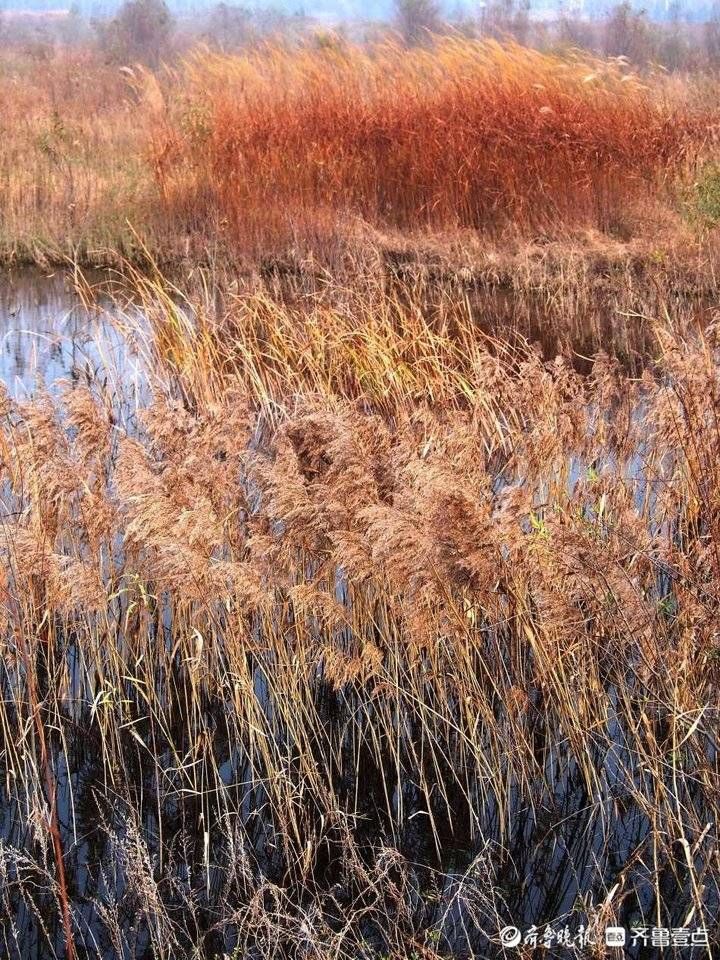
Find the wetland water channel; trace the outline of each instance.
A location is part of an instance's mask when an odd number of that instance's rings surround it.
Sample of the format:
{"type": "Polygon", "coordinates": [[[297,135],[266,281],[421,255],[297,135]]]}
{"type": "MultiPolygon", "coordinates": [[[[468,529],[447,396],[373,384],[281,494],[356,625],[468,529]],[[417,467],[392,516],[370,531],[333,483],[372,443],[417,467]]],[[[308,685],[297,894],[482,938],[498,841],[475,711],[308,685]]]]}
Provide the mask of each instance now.
{"type": "Polygon", "coordinates": [[[123,340],[114,330],[102,311],[88,309],[73,291],[70,277],[62,272],[46,275],[34,270],[21,272],[0,283],[0,378],[12,396],[20,398],[31,396],[44,384],[52,390],[58,381],[87,382],[101,376],[104,370],[130,378],[132,373],[126,358],[123,340]]]}
{"type": "MultiPolygon", "coordinates": [[[[492,958],[519,954],[497,943],[498,922],[536,930],[540,945],[548,923],[559,935],[542,956],[594,956],[590,947],[576,946],[590,905],[602,903],[619,875],[626,886],[617,920],[626,927],[654,925],[660,899],[672,907],[664,925],[692,928],[690,880],[676,864],[654,877],[643,851],[653,828],[648,811],[632,801],[626,777],[639,775],[632,753],[632,733],[611,715],[613,750],[599,737],[594,766],[605,788],[602,796],[593,796],[572,757],[542,732],[535,747],[545,773],[529,790],[517,783],[509,790],[510,810],[499,810],[491,789],[474,782],[464,791],[451,770],[433,769],[431,776],[446,777],[431,817],[416,780],[383,768],[372,751],[354,748],[352,765],[337,760],[332,789],[350,815],[347,820],[359,857],[373,863],[395,849],[404,859],[408,926],[438,931],[432,945],[440,955],[492,958]]],[[[232,951],[237,940],[232,922],[219,929],[215,923],[230,901],[239,919],[264,882],[290,903],[311,899],[310,890],[292,890],[279,824],[267,814],[271,785],[258,781],[248,749],[228,735],[222,704],[207,701],[202,725],[209,739],[204,751],[220,781],[202,796],[187,787],[179,771],[178,744],[189,750],[181,712],[164,743],[148,744],[158,731],[139,722],[121,747],[128,759],[120,779],[108,779],[97,695],[82,672],[77,638],[66,634],[56,654],[65,658],[67,701],[58,703],[76,737],[72,743],[50,738],[59,820],[79,956],[118,960],[147,960],[160,954],[149,902],[155,898],[182,933],[168,956],[221,956],[232,951]]],[[[84,307],[63,276],[20,275],[0,289],[0,377],[12,397],[26,400],[44,386],[51,392],[80,383],[114,384],[131,411],[143,375],[107,312],[84,307]]],[[[52,853],[36,796],[11,771],[10,757],[0,755],[0,958],[43,960],[66,955],[53,898],[44,889],[53,873],[52,853]]],[[[358,907],[343,859],[346,841],[338,824],[329,829],[309,795],[299,790],[307,830],[320,838],[312,871],[313,896],[324,905],[327,929],[341,929],[345,912],[358,907]]],[[[341,695],[318,677],[315,709],[329,730],[369,707],[341,695]]],[[[5,721],[16,720],[14,692],[21,684],[21,669],[10,632],[3,638],[1,691],[5,721]]],[[[252,660],[253,694],[270,717],[276,714],[266,661],[252,660]]],[[[368,911],[364,933],[369,956],[389,956],[368,911]]],[[[289,732],[277,727],[291,779],[298,767],[289,732]]],[[[175,642],[159,603],[154,640],[164,646],[175,642]]],[[[623,954],[638,959],[661,955],[660,949],[639,942],[623,954]]],[[[274,957],[313,956],[295,945],[276,944],[274,957]]],[[[29,782],[36,776],[20,741],[18,759],[29,782]]],[[[706,947],[675,948],[673,956],[707,957],[706,947]]],[[[708,917],[717,916],[718,901],[709,884],[706,899],[708,917]]],[[[167,698],[168,676],[158,675],[159,699],[167,698]]],[[[242,954],[252,960],[265,954],[260,943],[242,954]]],[[[383,882],[400,884],[400,873],[389,867],[383,882]]]]}

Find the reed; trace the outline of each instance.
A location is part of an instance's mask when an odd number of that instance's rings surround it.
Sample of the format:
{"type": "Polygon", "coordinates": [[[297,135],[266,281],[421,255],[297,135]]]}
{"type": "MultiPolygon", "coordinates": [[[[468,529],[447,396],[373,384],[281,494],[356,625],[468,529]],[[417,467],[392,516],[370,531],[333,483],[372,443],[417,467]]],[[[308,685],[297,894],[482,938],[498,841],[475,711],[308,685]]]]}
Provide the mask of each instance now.
{"type": "MultiPolygon", "coordinates": [[[[507,924],[589,930],[593,942],[564,944],[564,956],[604,957],[604,926],[703,928],[711,945],[720,933],[718,714],[720,569],[719,336],[714,312],[716,243],[709,221],[687,216],[695,177],[715,145],[714,79],[632,75],[625,64],[456,38],[430,38],[422,49],[315,40],[265,46],[231,58],[202,49],[154,73],[135,66],[111,71],[87,51],[65,52],[40,65],[2,53],[2,257],[115,262],[119,269],[96,286],[74,270],[78,296],[115,328],[77,377],[21,396],[0,388],[0,953],[9,957],[375,960],[504,957],[499,931],[507,924]],[[112,365],[120,337],[132,384],[112,365]]],[[[712,166],[703,210],[712,210],[712,166]]]]}
{"type": "Polygon", "coordinates": [[[390,41],[362,47],[339,40],[265,45],[228,57],[200,48],[154,73],[136,65],[109,67],[92,48],[59,49],[36,61],[9,47],[0,58],[2,106],[0,257],[4,262],[118,264],[129,258],[146,265],[145,251],[166,265],[184,262],[259,263],[292,255],[302,262],[317,260],[337,273],[346,258],[403,243],[421,247],[428,237],[448,248],[483,244],[502,259],[508,246],[540,239],[568,240],[594,230],[612,241],[660,237],[704,256],[701,230],[689,229],[700,168],[714,149],[717,128],[716,83],[712,76],[634,75],[623,61],[545,54],[510,44],[437,37],[427,48],[408,50],[390,41]]]}
{"type": "Polygon", "coordinates": [[[130,276],[136,303],[115,321],[143,364],[146,398],[130,416],[100,379],[28,401],[2,398],[2,627],[4,635],[0,728],[4,801],[29,812],[32,831],[0,847],[0,904],[7,955],[19,957],[26,936],[62,951],[62,903],[57,857],[44,841],[43,748],[33,733],[32,713],[40,712],[57,789],[70,912],[78,955],[353,958],[502,955],[497,932],[507,923],[584,923],[601,939],[604,924],[717,927],[717,727],[718,483],[718,333],[654,322],[655,349],[642,378],[629,376],[615,358],[599,352],[584,375],[563,355],[549,362],[526,342],[485,335],[462,313],[444,327],[426,323],[420,304],[377,291],[350,322],[262,297],[227,298],[223,315],[161,279],[130,276]]]}
{"type": "Polygon", "coordinates": [[[240,57],[197,52],[179,71],[188,96],[183,110],[170,115],[169,129],[159,130],[155,142],[156,173],[165,202],[189,221],[207,216],[244,249],[267,251],[274,244],[286,245],[308,233],[318,242],[330,239],[354,219],[402,230],[470,228],[492,234],[507,228],[534,233],[581,225],[612,229],[630,203],[656,195],[694,160],[712,125],[712,106],[691,103],[661,78],[640,80],[620,61],[589,61],[577,56],[558,57],[509,44],[438,37],[430,49],[409,50],[389,42],[367,49],[343,43],[289,50],[271,46],[240,57]]]}
{"type": "Polygon", "coordinates": [[[92,50],[66,49],[38,61],[8,46],[0,56],[0,97],[4,106],[0,120],[0,188],[3,197],[0,212],[0,258],[5,262],[57,263],[70,256],[87,263],[117,260],[124,252],[130,256],[136,245],[127,221],[145,233],[149,243],[152,232],[147,206],[154,191],[143,155],[150,107],[135,102],[124,74],[106,65],[92,50]]]}

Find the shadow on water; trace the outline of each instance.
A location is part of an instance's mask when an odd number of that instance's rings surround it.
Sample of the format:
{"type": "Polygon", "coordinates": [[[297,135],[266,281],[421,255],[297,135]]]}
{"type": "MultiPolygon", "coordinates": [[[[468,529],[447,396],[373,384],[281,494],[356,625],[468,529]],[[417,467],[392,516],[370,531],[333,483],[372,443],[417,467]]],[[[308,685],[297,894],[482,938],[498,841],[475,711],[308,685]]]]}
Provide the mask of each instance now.
{"type": "MultiPolygon", "coordinates": [[[[77,638],[57,630],[52,657],[65,662],[66,690],[45,708],[58,791],[58,810],[80,957],[139,960],[156,956],[146,908],[154,897],[173,921],[182,951],[210,957],[232,951],[238,937],[232,921],[218,925],[218,918],[242,915],[260,889],[298,903],[315,898],[329,930],[341,930],[351,907],[360,914],[371,893],[356,878],[377,869],[387,888],[374,889],[374,910],[395,911],[402,900],[407,930],[436,930],[433,948],[441,955],[491,958],[514,955],[492,942],[500,920],[525,930],[537,926],[540,945],[547,922],[575,937],[587,921],[589,906],[604,902],[619,876],[624,884],[618,921],[629,929],[661,914],[666,927],[684,927],[694,899],[683,851],[657,875],[652,869],[652,823],[632,788],[643,775],[633,744],[636,731],[612,713],[592,759],[602,793],[595,796],[564,743],[563,730],[538,721],[532,735],[539,774],[534,784],[510,783],[510,810],[501,810],[491,789],[463,766],[449,730],[439,758],[418,770],[416,751],[403,748],[383,764],[368,743],[380,710],[395,711],[393,722],[408,746],[421,742],[418,715],[372,688],[365,696],[334,689],[318,671],[313,687],[313,708],[333,749],[313,759],[328,772],[322,790],[308,785],[294,740],[268,678],[276,667],[271,653],[247,653],[252,696],[276,740],[282,776],[303,809],[297,820],[303,832],[288,848],[280,813],[271,801],[273,775],[249,740],[228,725],[228,704],[223,692],[197,695],[186,661],[176,653],[169,673],[159,668],[154,695],[144,695],[130,675],[113,696],[124,704],[125,727],[113,732],[115,769],[107,771],[99,676],[87,675],[77,638]],[[153,696],[173,723],[156,724],[146,708],[153,696]],[[311,850],[298,887],[297,850],[311,850]],[[75,737],[63,743],[55,710],[75,737]],[[346,859],[350,841],[359,862],[351,870],[346,859]],[[201,770],[218,772],[204,791],[201,770]]],[[[40,383],[102,381],[110,369],[126,386],[139,380],[138,368],[102,310],[89,310],[77,302],[63,277],[24,276],[0,291],[0,377],[17,398],[32,395],[40,383]]],[[[53,860],[28,792],[12,780],[7,759],[0,757],[0,842],[6,854],[0,884],[0,954],[14,960],[42,960],[63,956],[62,931],[43,889],[53,860]]],[[[22,686],[21,667],[6,657],[0,687],[11,720],[15,690],[22,686]]],[[[176,640],[158,597],[152,640],[170,651],[176,640]]],[[[388,954],[370,910],[363,931],[369,957],[388,954]]],[[[702,821],[703,800],[690,781],[681,800],[702,821]]],[[[718,914],[717,888],[709,883],[704,896],[709,917],[718,914]]],[[[126,624],[133,611],[118,597],[113,623],[126,624]]],[[[542,956],[569,957],[570,943],[551,946],[542,956]]],[[[638,960],[656,954],[638,944],[624,953],[638,960]]],[[[313,956],[293,944],[277,956],[313,956]]],[[[607,677],[605,696],[614,703],[613,678],[607,677]]],[[[699,947],[674,955],[698,957],[706,953],[699,947]]],[[[531,708],[542,713],[541,690],[531,708]]],[[[242,956],[261,956],[260,944],[242,956]]],[[[498,648],[488,645],[489,663],[498,648]]]]}

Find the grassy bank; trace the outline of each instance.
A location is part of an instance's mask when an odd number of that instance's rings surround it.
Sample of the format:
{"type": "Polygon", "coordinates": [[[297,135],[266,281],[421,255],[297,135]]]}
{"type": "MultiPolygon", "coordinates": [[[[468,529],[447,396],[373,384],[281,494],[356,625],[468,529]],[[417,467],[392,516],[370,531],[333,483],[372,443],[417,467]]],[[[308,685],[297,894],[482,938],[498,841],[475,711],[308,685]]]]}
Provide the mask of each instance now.
{"type": "Polygon", "coordinates": [[[152,191],[145,153],[147,136],[142,111],[132,108],[126,80],[117,68],[105,67],[94,53],[61,49],[53,58],[36,61],[10,49],[3,51],[0,67],[0,95],[2,99],[0,174],[2,209],[0,216],[0,255],[5,262],[55,263],[72,256],[87,262],[117,258],[117,251],[132,251],[132,236],[128,221],[145,234],[148,230],[152,191]]]}
{"type": "Polygon", "coordinates": [[[93,50],[64,49],[37,61],[8,47],[0,64],[2,112],[0,256],[6,261],[58,262],[67,256],[88,264],[143,258],[142,245],[166,263],[244,260],[253,264],[265,257],[312,256],[334,267],[374,238],[401,234],[405,242],[467,234],[501,250],[523,238],[565,239],[591,231],[623,241],[657,235],[660,246],[698,246],[699,228],[713,222],[712,184],[696,187],[715,137],[714,83],[710,78],[636,77],[620,62],[556,56],[482,41],[440,39],[429,49],[407,50],[388,42],[364,49],[339,41],[309,41],[297,48],[265,47],[230,57],[199,50],[181,62],[153,73],[138,67],[108,67],[93,50]]]}

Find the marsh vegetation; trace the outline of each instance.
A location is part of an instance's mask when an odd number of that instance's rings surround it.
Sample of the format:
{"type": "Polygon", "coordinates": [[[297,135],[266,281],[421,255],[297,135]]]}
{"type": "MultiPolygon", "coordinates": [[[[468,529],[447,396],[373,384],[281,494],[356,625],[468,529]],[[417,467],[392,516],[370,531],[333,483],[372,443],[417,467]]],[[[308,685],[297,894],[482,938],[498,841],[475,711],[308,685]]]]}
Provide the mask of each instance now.
{"type": "Polygon", "coordinates": [[[78,52],[39,70],[24,63],[0,74],[7,95],[2,251],[15,270],[5,281],[0,429],[0,952],[18,958],[304,958],[347,960],[506,956],[499,933],[507,925],[589,931],[590,944],[554,943],[543,956],[605,957],[605,926],[704,929],[710,946],[668,946],[667,956],[709,956],[719,928],[717,691],[720,680],[720,392],[713,193],[716,110],[711,76],[636,75],[624,64],[454,37],[407,51],[395,42],[364,49],[342,41],[229,55],[204,50],[156,73],[138,65],[119,73],[78,52]],[[16,266],[31,259],[48,271],[69,254],[75,263],[53,279],[23,287],[16,266]]]}

